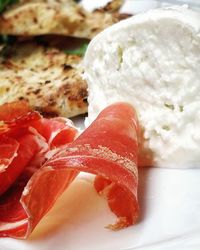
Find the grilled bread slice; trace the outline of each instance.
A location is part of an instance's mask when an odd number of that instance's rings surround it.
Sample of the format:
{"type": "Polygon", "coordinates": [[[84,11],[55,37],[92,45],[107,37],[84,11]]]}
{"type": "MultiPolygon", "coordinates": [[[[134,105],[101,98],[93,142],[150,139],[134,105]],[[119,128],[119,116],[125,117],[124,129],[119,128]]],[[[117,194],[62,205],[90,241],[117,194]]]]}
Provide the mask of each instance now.
{"type": "Polygon", "coordinates": [[[114,0],[104,8],[100,10],[97,10],[91,13],[85,10],[73,0],[22,0],[17,3],[12,5],[9,9],[3,12],[0,16],[0,34],[18,35],[25,36],[29,35],[56,34],[68,36],[72,36],[91,39],[98,33],[107,27],[126,17],[124,15],[120,15],[118,11],[119,8],[122,4],[123,0],[114,0]]]}
{"type": "Polygon", "coordinates": [[[33,41],[18,42],[1,50],[0,63],[0,104],[20,100],[27,100],[33,108],[48,116],[55,116],[59,115],[67,117],[71,117],[88,112],[87,111],[87,85],[85,81],[82,77],[81,57],[77,55],[72,55],[66,54],[63,50],[33,41]]]}

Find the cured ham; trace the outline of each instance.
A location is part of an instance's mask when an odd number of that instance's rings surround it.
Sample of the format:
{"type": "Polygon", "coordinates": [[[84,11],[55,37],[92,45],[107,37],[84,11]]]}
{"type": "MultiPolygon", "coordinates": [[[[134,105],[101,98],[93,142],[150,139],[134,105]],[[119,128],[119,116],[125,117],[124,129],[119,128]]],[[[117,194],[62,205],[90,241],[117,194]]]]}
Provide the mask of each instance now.
{"type": "MultiPolygon", "coordinates": [[[[24,194],[29,191],[26,185],[42,166],[48,157],[48,154],[52,155],[56,148],[72,141],[77,134],[77,130],[73,126],[71,122],[67,119],[62,118],[48,119],[43,118],[36,112],[30,109],[26,102],[14,102],[16,103],[7,104],[0,106],[0,191],[0,236],[8,236],[18,238],[25,238],[29,235],[33,228],[30,216],[26,208],[27,204],[23,203],[24,194]]],[[[37,201],[33,194],[28,202],[36,205],[39,209],[43,204],[37,201]]],[[[42,183],[38,183],[40,194],[45,195],[45,188],[42,183]]],[[[45,187],[49,181],[47,177],[45,181],[45,187]]],[[[41,218],[38,214],[36,218],[41,218]]],[[[47,198],[46,202],[48,205],[48,197],[47,198]]],[[[56,199],[56,195],[53,199],[56,199]]]]}
{"type": "Polygon", "coordinates": [[[118,221],[113,225],[108,225],[108,227],[115,230],[126,227],[135,223],[138,217],[138,213],[139,211],[137,197],[138,175],[137,165],[138,147],[138,141],[137,137],[139,128],[136,114],[132,106],[126,103],[117,103],[108,107],[102,111],[94,122],[72,143],[64,149],[55,155],[46,163],[44,168],[50,168],[55,170],[68,169],[70,177],[78,171],[88,172],[97,175],[94,184],[96,191],[105,196],[111,209],[118,216],[118,221]]]}
{"type": "MultiPolygon", "coordinates": [[[[137,166],[138,144],[137,134],[139,128],[135,111],[132,106],[126,103],[117,103],[108,107],[100,113],[96,120],[76,139],[76,130],[68,123],[63,123],[63,119],[58,118],[49,120],[41,118],[33,121],[28,130],[36,137],[40,147],[26,166],[17,180],[9,189],[0,196],[0,236],[6,236],[24,239],[28,237],[38,223],[54,204],[57,199],[64,191],[81,171],[91,173],[96,175],[94,186],[98,193],[106,198],[111,209],[118,216],[118,221],[113,225],[108,225],[108,227],[115,230],[126,227],[135,223],[138,217],[139,211],[137,197],[138,175],[137,166]]],[[[11,152],[11,156],[5,156],[12,159],[14,153],[11,152]]],[[[13,152],[18,149],[12,148],[13,152]]]]}
{"type": "Polygon", "coordinates": [[[38,120],[41,118],[41,117],[38,112],[32,111],[28,104],[24,101],[19,102],[7,103],[5,104],[0,106],[0,134],[11,133],[18,132],[18,136],[22,129],[23,128],[25,128],[29,126],[33,121],[38,120]]]}

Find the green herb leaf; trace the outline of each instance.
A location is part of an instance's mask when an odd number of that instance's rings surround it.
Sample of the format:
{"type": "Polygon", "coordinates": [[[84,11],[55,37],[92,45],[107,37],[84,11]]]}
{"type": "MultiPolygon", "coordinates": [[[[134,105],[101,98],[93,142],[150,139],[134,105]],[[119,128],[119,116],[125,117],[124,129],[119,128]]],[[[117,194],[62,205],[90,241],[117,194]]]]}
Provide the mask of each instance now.
{"type": "Polygon", "coordinates": [[[18,0],[0,0],[0,13],[4,11],[8,5],[18,2],[18,0]]]}
{"type": "Polygon", "coordinates": [[[17,37],[8,35],[0,35],[0,44],[13,44],[17,39],[17,37]]]}
{"type": "Polygon", "coordinates": [[[15,36],[0,35],[0,57],[7,57],[9,54],[10,49],[17,39],[15,36]]]}
{"type": "Polygon", "coordinates": [[[84,43],[81,47],[74,49],[68,49],[63,51],[67,54],[73,55],[84,56],[85,53],[88,46],[88,43],[84,43]]]}

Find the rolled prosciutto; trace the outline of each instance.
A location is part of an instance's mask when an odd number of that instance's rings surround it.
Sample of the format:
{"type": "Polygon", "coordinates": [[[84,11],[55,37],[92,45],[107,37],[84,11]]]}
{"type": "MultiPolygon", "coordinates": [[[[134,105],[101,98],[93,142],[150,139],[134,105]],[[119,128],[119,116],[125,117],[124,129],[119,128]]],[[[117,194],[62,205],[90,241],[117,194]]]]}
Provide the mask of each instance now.
{"type": "MultiPolygon", "coordinates": [[[[2,193],[0,197],[0,236],[8,236],[22,239],[27,238],[42,218],[49,210],[58,198],[81,171],[94,174],[96,175],[94,186],[98,193],[107,199],[109,207],[116,215],[118,219],[114,225],[108,225],[108,227],[114,230],[120,229],[126,227],[135,223],[138,217],[139,208],[137,198],[138,176],[137,164],[138,148],[138,141],[137,136],[139,128],[135,111],[132,106],[126,103],[117,103],[108,107],[102,111],[94,122],[75,140],[76,130],[68,124],[64,123],[61,118],[47,120],[43,118],[36,119],[28,123],[28,128],[22,128],[31,132],[25,135],[29,138],[31,145],[31,149],[24,148],[21,141],[23,137],[14,137],[10,138],[17,141],[12,146],[8,155],[6,154],[2,156],[7,160],[5,165],[10,166],[19,157],[23,158],[25,150],[30,152],[23,166],[15,178],[12,184],[7,184],[6,191],[2,187],[2,193]]],[[[2,136],[2,143],[9,143],[9,132],[6,137],[2,136]]],[[[14,135],[21,133],[15,131],[14,135]]],[[[6,173],[8,166],[2,174],[6,173]]],[[[0,162],[4,162],[1,158],[0,162]]]]}

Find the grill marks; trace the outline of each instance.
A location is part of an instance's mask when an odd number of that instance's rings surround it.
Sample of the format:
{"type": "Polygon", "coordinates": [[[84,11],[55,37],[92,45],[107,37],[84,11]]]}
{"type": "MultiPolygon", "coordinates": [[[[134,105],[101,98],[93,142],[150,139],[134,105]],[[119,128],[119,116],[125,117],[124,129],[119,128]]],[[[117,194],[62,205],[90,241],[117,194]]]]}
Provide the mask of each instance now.
{"type": "Polygon", "coordinates": [[[8,102],[19,100],[27,100],[34,109],[38,110],[44,114],[56,116],[59,115],[69,117],[85,113],[87,110],[87,85],[82,76],[83,71],[81,65],[82,58],[75,55],[67,55],[61,50],[54,47],[50,47],[37,42],[28,42],[15,43],[12,47],[8,47],[6,55],[1,58],[0,69],[0,80],[1,78],[0,90],[1,104],[8,102]]]}
{"type": "Polygon", "coordinates": [[[24,35],[22,36],[32,35],[57,34],[76,37],[87,38],[91,39],[99,32],[122,19],[129,17],[123,14],[119,14],[119,10],[123,3],[123,0],[113,0],[109,3],[104,8],[98,9],[91,13],[82,8],[79,4],[72,0],[62,1],[53,0],[49,2],[41,0],[35,1],[32,0],[28,1],[22,1],[0,15],[0,34],[24,35]]]}

